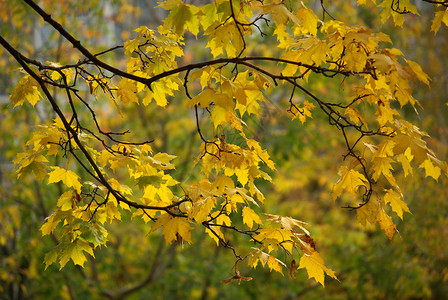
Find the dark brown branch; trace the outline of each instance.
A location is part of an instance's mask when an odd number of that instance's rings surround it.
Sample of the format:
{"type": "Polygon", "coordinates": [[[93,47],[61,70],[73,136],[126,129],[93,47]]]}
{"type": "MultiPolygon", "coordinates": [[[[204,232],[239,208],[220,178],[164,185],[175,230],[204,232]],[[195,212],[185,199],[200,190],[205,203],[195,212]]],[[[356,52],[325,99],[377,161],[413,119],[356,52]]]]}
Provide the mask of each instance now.
{"type": "Polygon", "coordinates": [[[446,7],[448,7],[448,0],[443,1],[429,0],[423,0],[421,1],[433,4],[438,4],[442,5],[446,7]]]}

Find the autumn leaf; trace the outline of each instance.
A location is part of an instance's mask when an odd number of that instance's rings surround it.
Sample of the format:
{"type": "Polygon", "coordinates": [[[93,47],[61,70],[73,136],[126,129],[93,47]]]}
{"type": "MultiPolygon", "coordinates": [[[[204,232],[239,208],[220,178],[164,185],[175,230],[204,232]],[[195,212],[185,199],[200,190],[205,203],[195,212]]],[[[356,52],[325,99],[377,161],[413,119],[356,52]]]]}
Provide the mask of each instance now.
{"type": "Polygon", "coordinates": [[[293,113],[293,119],[298,118],[302,124],[304,124],[306,120],[307,116],[308,118],[312,118],[312,115],[311,110],[315,108],[314,104],[313,104],[308,101],[304,101],[303,105],[302,107],[296,106],[295,106],[291,108],[291,112],[293,113]]]}
{"type": "Polygon", "coordinates": [[[387,215],[387,213],[382,209],[380,209],[380,211],[378,215],[377,220],[381,228],[385,232],[389,239],[391,241],[394,235],[397,231],[395,224],[392,221],[391,217],[387,215]]]}
{"type": "Polygon", "coordinates": [[[385,203],[390,205],[391,206],[393,211],[403,220],[403,211],[406,212],[410,213],[410,211],[407,205],[404,201],[401,200],[402,196],[402,195],[399,194],[390,189],[385,193],[384,199],[385,203]]]}
{"type": "Polygon", "coordinates": [[[188,107],[192,107],[199,104],[201,108],[208,108],[213,100],[213,96],[217,93],[212,89],[207,88],[188,102],[188,107]]]}
{"type": "Polygon", "coordinates": [[[424,83],[429,86],[430,82],[429,84],[430,79],[428,75],[424,72],[419,64],[411,60],[406,60],[406,61],[411,68],[414,73],[417,77],[418,79],[424,83]]]}
{"type": "Polygon", "coordinates": [[[177,233],[184,240],[191,243],[191,232],[193,228],[190,224],[186,218],[180,217],[174,217],[168,214],[165,214],[158,218],[158,219],[152,226],[150,232],[154,231],[163,226],[162,232],[164,236],[167,243],[174,241],[172,240],[177,240],[177,233]]]}
{"type": "Polygon", "coordinates": [[[294,235],[291,231],[279,228],[274,228],[270,227],[268,228],[263,228],[259,230],[259,234],[253,237],[254,240],[258,241],[262,241],[266,239],[270,240],[274,240],[278,243],[282,243],[286,241],[292,240],[294,235]]]}
{"type": "Polygon", "coordinates": [[[135,83],[127,79],[122,79],[119,84],[119,87],[117,91],[117,96],[124,104],[133,103],[138,103],[138,98],[136,94],[136,87],[135,83]]]}
{"type": "Polygon", "coordinates": [[[414,14],[419,15],[419,14],[415,5],[410,3],[410,0],[401,0],[398,2],[394,2],[394,0],[383,0],[378,6],[383,8],[383,9],[380,15],[381,17],[381,22],[384,23],[388,20],[391,15],[396,26],[403,26],[404,20],[403,14],[410,12],[414,14]]]}
{"type": "Polygon", "coordinates": [[[245,168],[240,168],[242,169],[236,169],[234,170],[235,174],[236,175],[238,180],[241,184],[244,187],[247,183],[249,179],[249,169],[245,168]]]}
{"type": "Polygon", "coordinates": [[[438,166],[434,166],[434,165],[430,158],[428,157],[423,163],[419,165],[419,168],[421,168],[425,169],[426,177],[430,176],[431,177],[435,179],[437,181],[439,177],[441,174],[441,170],[438,166]]]}
{"type": "Polygon", "coordinates": [[[72,209],[72,207],[74,203],[74,196],[75,198],[73,191],[67,191],[60,196],[57,203],[57,206],[61,208],[62,211],[66,211],[72,209]]]}
{"type": "Polygon", "coordinates": [[[303,226],[308,225],[308,224],[290,217],[283,216],[270,214],[264,214],[268,217],[268,221],[274,222],[276,223],[280,223],[283,229],[290,231],[296,231],[296,227],[297,227],[306,234],[308,235],[311,233],[303,226]]]}
{"type": "Polygon", "coordinates": [[[189,212],[189,218],[190,218],[194,219],[197,223],[201,223],[207,220],[208,217],[211,211],[215,205],[215,201],[211,197],[203,198],[203,197],[194,203],[192,208],[189,212]]]}
{"type": "Polygon", "coordinates": [[[10,96],[11,102],[14,103],[14,107],[19,106],[23,104],[26,99],[33,107],[42,97],[38,89],[39,85],[36,80],[29,75],[27,75],[22,78],[18,82],[10,96]]]}
{"type": "Polygon", "coordinates": [[[295,259],[292,259],[290,266],[289,276],[294,279],[296,278],[295,273],[297,272],[297,268],[295,259]]]}
{"type": "Polygon", "coordinates": [[[48,235],[54,231],[59,223],[63,220],[72,217],[72,211],[60,211],[58,210],[54,212],[44,220],[44,224],[41,227],[42,236],[48,235]]]}
{"type": "Polygon", "coordinates": [[[16,164],[21,166],[17,170],[17,178],[24,179],[28,174],[33,173],[37,180],[42,181],[46,177],[47,173],[47,166],[43,163],[49,160],[44,156],[43,156],[41,152],[37,152],[30,150],[20,153],[18,153],[16,157],[13,161],[16,164]]]}
{"type": "Polygon", "coordinates": [[[302,6],[298,11],[296,15],[298,19],[300,19],[301,20],[300,27],[298,27],[302,33],[309,33],[313,35],[317,35],[317,26],[319,19],[311,9],[308,9],[302,6]]]}
{"type": "Polygon", "coordinates": [[[372,169],[373,173],[372,178],[376,181],[377,181],[380,175],[388,176],[392,174],[391,171],[393,168],[391,165],[392,162],[394,162],[391,158],[385,157],[375,157],[373,160],[373,164],[372,169]]]}
{"type": "Polygon", "coordinates": [[[57,249],[54,249],[47,253],[46,253],[44,258],[45,268],[44,270],[46,270],[48,267],[49,266],[57,261],[58,256],[58,252],[57,249]]]}
{"type": "Polygon", "coordinates": [[[210,48],[213,57],[216,57],[222,54],[224,49],[228,57],[235,57],[243,48],[244,44],[237,26],[234,22],[228,22],[223,25],[217,27],[209,34],[209,41],[205,47],[210,48]]]}
{"type": "Polygon", "coordinates": [[[443,22],[447,27],[448,25],[448,8],[444,9],[446,10],[440,10],[436,12],[435,11],[435,16],[432,22],[431,29],[434,33],[434,35],[436,35],[442,23],[443,22]]]}
{"type": "Polygon", "coordinates": [[[388,102],[378,102],[377,119],[378,122],[380,126],[384,126],[388,123],[394,124],[394,117],[395,115],[399,115],[398,111],[395,109],[390,108],[390,103],[388,102]]]}
{"type": "Polygon", "coordinates": [[[48,174],[49,176],[48,183],[55,183],[61,181],[68,187],[73,187],[79,194],[81,191],[81,184],[79,181],[79,176],[73,172],[69,170],[63,169],[59,167],[56,167],[52,166],[53,171],[48,174]]]}
{"type": "Polygon", "coordinates": [[[291,18],[297,18],[280,2],[282,1],[272,1],[272,3],[268,3],[261,6],[265,14],[270,14],[271,17],[273,21],[277,24],[281,25],[285,25],[289,22],[291,18]]]}
{"type": "Polygon", "coordinates": [[[404,173],[405,177],[407,177],[410,173],[411,175],[413,174],[413,170],[411,165],[410,162],[412,161],[413,157],[413,156],[411,153],[411,148],[407,148],[405,152],[397,157],[397,161],[401,163],[404,173]]]}
{"type": "Polygon", "coordinates": [[[341,177],[335,185],[334,184],[332,195],[333,200],[336,200],[337,197],[341,195],[343,190],[345,190],[353,194],[355,194],[359,188],[363,186],[367,188],[366,184],[367,180],[364,175],[352,169],[348,169],[346,166],[342,166],[339,170],[339,174],[341,177]]]}
{"type": "Polygon", "coordinates": [[[348,107],[347,107],[344,114],[349,116],[350,120],[356,124],[357,125],[359,125],[361,122],[368,130],[368,126],[363,115],[357,109],[350,106],[348,107]]]}
{"type": "Polygon", "coordinates": [[[308,278],[316,278],[314,279],[324,287],[325,274],[337,280],[338,280],[336,276],[334,271],[326,267],[324,261],[321,257],[318,252],[314,251],[310,254],[304,254],[300,260],[298,269],[305,268],[308,274],[308,278]]]}
{"type": "Polygon", "coordinates": [[[262,222],[258,214],[256,213],[250,208],[246,206],[246,207],[243,208],[242,212],[243,218],[243,222],[248,225],[249,228],[252,229],[254,223],[260,224],[261,226],[262,222]]]}
{"type": "Polygon", "coordinates": [[[177,83],[169,79],[166,79],[155,82],[151,84],[151,89],[145,89],[146,94],[143,99],[142,102],[145,106],[149,105],[152,101],[154,99],[157,105],[161,107],[165,107],[168,103],[167,96],[174,96],[173,91],[178,89],[177,83]]]}
{"type": "Polygon", "coordinates": [[[214,128],[216,128],[220,125],[226,122],[226,109],[220,106],[215,106],[212,111],[211,114],[211,119],[214,125],[214,128]]]}
{"type": "Polygon", "coordinates": [[[358,222],[364,226],[364,228],[367,224],[368,221],[371,224],[375,224],[377,221],[379,206],[378,208],[378,203],[372,200],[369,201],[369,202],[356,209],[357,217],[358,222]]]}
{"type": "Polygon", "coordinates": [[[197,35],[199,31],[199,18],[195,15],[200,11],[196,6],[183,4],[183,1],[177,0],[175,1],[166,1],[161,3],[160,6],[166,9],[170,9],[170,13],[165,20],[165,26],[169,27],[174,26],[174,32],[179,35],[183,35],[185,29],[189,30],[192,34],[197,35]]]}
{"type": "Polygon", "coordinates": [[[60,264],[60,269],[62,269],[70,259],[75,263],[73,264],[83,267],[84,263],[87,259],[85,256],[84,252],[86,252],[92,256],[94,257],[94,253],[92,248],[89,244],[89,243],[83,241],[77,240],[76,242],[72,243],[69,244],[66,248],[61,251],[60,264]]]}
{"type": "Polygon", "coordinates": [[[272,270],[274,270],[282,274],[283,276],[282,265],[286,267],[286,265],[278,259],[271,255],[270,254],[267,261],[268,267],[272,270]]]}

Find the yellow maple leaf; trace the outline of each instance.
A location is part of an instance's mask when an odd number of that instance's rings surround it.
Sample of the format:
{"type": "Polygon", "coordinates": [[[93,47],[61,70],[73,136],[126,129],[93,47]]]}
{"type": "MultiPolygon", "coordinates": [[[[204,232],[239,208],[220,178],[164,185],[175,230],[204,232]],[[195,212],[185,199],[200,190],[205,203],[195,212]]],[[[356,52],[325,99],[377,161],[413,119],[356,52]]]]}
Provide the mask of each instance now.
{"type": "Polygon", "coordinates": [[[163,227],[162,232],[164,236],[167,243],[169,243],[174,240],[177,240],[177,233],[184,240],[191,243],[191,232],[193,228],[190,224],[187,218],[179,217],[174,217],[168,214],[165,214],[158,218],[158,219],[152,226],[150,232],[152,232],[161,227],[163,227]]]}
{"type": "Polygon", "coordinates": [[[211,4],[204,5],[201,9],[201,13],[200,23],[204,30],[205,32],[211,26],[218,20],[220,20],[220,18],[223,14],[222,12],[218,12],[216,3],[209,3],[211,4]]]}
{"type": "Polygon", "coordinates": [[[22,153],[18,153],[16,157],[13,161],[16,164],[21,164],[17,171],[17,178],[24,178],[28,174],[32,172],[37,180],[42,181],[46,177],[47,173],[47,166],[42,162],[48,162],[45,156],[43,156],[40,152],[36,152],[32,150],[28,150],[22,153]]]}
{"type": "Polygon", "coordinates": [[[174,32],[179,35],[183,35],[185,29],[189,30],[192,34],[197,35],[199,31],[199,19],[197,15],[199,8],[193,5],[187,5],[181,1],[177,0],[175,1],[166,1],[168,2],[172,2],[173,4],[162,3],[160,6],[166,9],[170,8],[170,12],[169,16],[165,20],[165,26],[169,28],[174,26],[174,32]]]}
{"type": "Polygon", "coordinates": [[[317,24],[319,21],[319,19],[311,9],[308,9],[302,6],[296,14],[297,18],[301,20],[301,25],[299,29],[300,33],[309,33],[315,36],[317,33],[317,24]]]}
{"type": "Polygon", "coordinates": [[[243,187],[247,184],[249,177],[249,169],[245,168],[236,168],[234,171],[236,176],[237,176],[238,181],[240,182],[243,187]]]}
{"type": "Polygon", "coordinates": [[[143,98],[142,102],[145,106],[150,105],[148,104],[152,102],[153,98],[158,106],[164,107],[168,104],[167,95],[172,96],[174,95],[173,91],[178,90],[178,84],[174,81],[168,78],[164,78],[151,84],[151,90],[145,89],[146,93],[144,98],[143,98]]]}
{"type": "MultiPolygon", "coordinates": [[[[66,211],[72,209],[73,202],[74,198],[74,194],[72,190],[71,190],[62,194],[59,198],[57,204],[57,206],[61,208],[62,211],[66,211]]],[[[78,195],[79,197],[79,194],[78,195]]]]}
{"type": "Polygon", "coordinates": [[[389,203],[393,211],[403,220],[403,211],[410,213],[410,211],[407,205],[404,201],[401,200],[402,196],[399,194],[390,189],[388,189],[384,197],[385,204],[389,203]]]}
{"type": "Polygon", "coordinates": [[[411,148],[408,147],[404,153],[399,155],[397,158],[397,161],[401,163],[404,173],[405,177],[407,177],[410,173],[411,175],[413,174],[413,170],[410,164],[413,158],[413,156],[411,153],[411,148]]]}
{"type": "Polygon", "coordinates": [[[92,247],[88,244],[90,243],[82,241],[80,240],[75,241],[77,242],[72,243],[66,248],[61,251],[60,265],[60,269],[62,269],[71,258],[75,265],[80,265],[82,268],[86,259],[84,252],[90,253],[89,254],[94,257],[94,253],[92,247]]]}
{"type": "Polygon", "coordinates": [[[336,200],[337,197],[341,195],[343,190],[345,190],[353,194],[355,194],[359,188],[362,186],[366,187],[367,180],[364,175],[353,169],[349,169],[345,166],[342,166],[339,170],[339,174],[341,177],[335,185],[334,184],[332,195],[333,200],[336,200]]]}
{"type": "Polygon", "coordinates": [[[214,102],[215,106],[219,106],[225,109],[227,110],[225,111],[232,111],[234,108],[234,103],[231,97],[228,95],[224,93],[215,93],[217,94],[213,95],[211,100],[214,102]]]}
{"type": "Polygon", "coordinates": [[[387,215],[387,213],[382,209],[381,209],[378,215],[377,220],[382,230],[384,230],[389,239],[392,240],[392,239],[394,235],[397,230],[395,225],[392,221],[391,217],[387,215]]]}
{"type": "Polygon", "coordinates": [[[220,106],[215,106],[212,111],[211,114],[211,119],[215,128],[215,129],[220,125],[226,122],[226,109],[225,109],[220,106]]]}
{"type": "Polygon", "coordinates": [[[296,232],[296,228],[294,227],[297,227],[307,234],[308,235],[310,235],[309,231],[303,226],[308,225],[307,223],[300,221],[290,217],[286,217],[278,215],[269,214],[265,214],[268,218],[268,220],[274,223],[280,223],[282,227],[286,230],[296,232]]]}
{"type": "Polygon", "coordinates": [[[289,12],[287,8],[283,5],[282,1],[273,1],[273,3],[265,4],[261,6],[264,14],[271,14],[271,18],[276,24],[284,26],[285,25],[289,22],[291,15],[295,17],[291,12],[289,12]]]}
{"type": "Polygon", "coordinates": [[[43,236],[47,235],[54,231],[56,227],[61,221],[61,220],[72,216],[70,211],[66,212],[57,210],[58,211],[53,212],[51,215],[46,218],[44,223],[41,227],[40,229],[42,233],[42,237],[43,236]]]}
{"type": "Polygon", "coordinates": [[[225,240],[225,239],[224,235],[219,227],[213,227],[213,229],[205,228],[205,232],[214,240],[217,246],[219,246],[221,240],[225,240]]]}
{"type": "Polygon", "coordinates": [[[291,108],[291,112],[294,114],[293,119],[297,118],[301,121],[302,125],[306,120],[306,117],[312,118],[312,115],[311,110],[315,108],[314,104],[310,103],[309,101],[305,100],[303,104],[303,107],[293,106],[295,107],[291,108]]]}
{"type": "Polygon", "coordinates": [[[445,10],[441,10],[436,12],[431,27],[431,31],[435,32],[434,33],[434,35],[437,34],[442,22],[445,23],[446,26],[448,26],[448,6],[445,10]]]}
{"type": "Polygon", "coordinates": [[[57,248],[53,248],[50,252],[46,253],[44,259],[45,267],[44,271],[45,270],[47,269],[49,265],[53,264],[57,260],[58,256],[58,250],[57,248]]]}
{"type": "Polygon", "coordinates": [[[273,240],[279,243],[285,242],[293,239],[293,233],[287,230],[280,228],[274,228],[268,227],[270,228],[264,228],[260,230],[258,235],[253,237],[253,239],[258,241],[262,241],[266,239],[271,240],[273,240]]]}
{"type": "Polygon", "coordinates": [[[125,55],[129,55],[133,53],[137,48],[138,50],[139,43],[139,39],[137,38],[133,40],[129,40],[124,43],[125,55]]]}
{"type": "Polygon", "coordinates": [[[357,109],[350,106],[348,107],[347,107],[344,113],[344,114],[349,116],[349,119],[357,125],[359,125],[361,121],[361,123],[368,129],[368,127],[364,117],[357,109]]]}
{"type": "Polygon", "coordinates": [[[428,158],[421,164],[420,164],[419,168],[424,168],[425,170],[426,175],[424,176],[429,177],[427,176],[433,177],[437,182],[438,180],[438,179],[441,174],[441,169],[437,166],[435,166],[430,158],[428,158]]]}
{"type": "Polygon", "coordinates": [[[246,142],[249,148],[257,153],[258,157],[272,170],[276,169],[275,168],[275,164],[271,159],[270,161],[270,157],[267,151],[262,149],[258,142],[254,140],[250,139],[249,138],[246,142]]]}
{"type": "Polygon", "coordinates": [[[256,268],[260,259],[261,259],[262,252],[260,248],[252,248],[254,247],[250,248],[253,250],[248,255],[248,266],[250,266],[252,268],[256,268]]]}
{"type": "Polygon", "coordinates": [[[385,126],[388,122],[392,124],[394,123],[394,115],[399,115],[398,111],[395,109],[390,108],[390,104],[387,100],[386,102],[379,101],[378,104],[377,116],[377,120],[380,126],[385,126]]]}
{"type": "Polygon", "coordinates": [[[308,274],[308,278],[313,278],[323,286],[324,286],[325,272],[329,276],[337,280],[338,280],[336,276],[334,271],[326,267],[324,261],[318,252],[314,251],[310,254],[305,254],[301,257],[298,269],[305,268],[308,274]]]}
{"type": "Polygon", "coordinates": [[[367,55],[364,50],[360,50],[358,45],[355,43],[351,43],[346,46],[347,50],[346,57],[345,55],[344,61],[346,64],[346,68],[351,71],[358,72],[359,72],[363,71],[366,65],[367,59],[367,55]]]}
{"type": "MultiPolygon", "coordinates": [[[[222,53],[225,48],[228,57],[234,57],[238,54],[243,50],[244,44],[241,36],[236,24],[233,22],[228,22],[223,25],[217,27],[213,30],[209,36],[209,41],[206,46],[206,47],[211,49],[212,57],[216,57],[222,53]]],[[[248,27],[240,28],[243,31],[249,29],[248,27]]]]}
{"type": "Polygon", "coordinates": [[[194,219],[197,223],[201,223],[207,220],[208,216],[213,208],[215,204],[214,198],[208,197],[204,199],[202,197],[200,201],[195,202],[193,207],[189,212],[189,218],[190,218],[194,219]]]}
{"type": "Polygon", "coordinates": [[[243,223],[247,224],[250,229],[254,228],[253,227],[254,222],[258,224],[262,224],[262,222],[258,214],[253,211],[252,209],[246,206],[246,207],[243,208],[242,213],[243,219],[243,223]]]}
{"type": "Polygon", "coordinates": [[[373,164],[372,169],[373,173],[372,177],[376,182],[381,174],[382,174],[386,176],[390,176],[391,174],[391,170],[393,170],[393,167],[391,166],[391,162],[395,162],[390,158],[386,157],[375,157],[373,160],[373,164]]]}
{"type": "Polygon", "coordinates": [[[122,79],[119,83],[119,86],[117,92],[117,96],[124,104],[128,104],[129,102],[138,103],[138,98],[135,93],[136,91],[136,87],[135,83],[130,80],[126,79],[122,79]]]}
{"type": "Polygon", "coordinates": [[[202,108],[208,108],[213,100],[213,96],[216,94],[215,90],[208,88],[206,88],[206,89],[189,101],[188,106],[189,108],[199,104],[202,108]]]}
{"type": "Polygon", "coordinates": [[[223,175],[218,176],[216,179],[212,184],[212,189],[214,189],[216,188],[219,194],[223,194],[227,187],[234,188],[235,186],[233,180],[228,176],[221,174],[223,175]]]}
{"type": "Polygon", "coordinates": [[[80,193],[81,191],[81,184],[79,181],[79,176],[73,172],[69,170],[63,169],[59,167],[53,167],[50,167],[54,170],[48,174],[49,176],[48,183],[55,183],[61,181],[67,186],[70,187],[74,187],[77,192],[80,193]]]}
{"type": "Polygon", "coordinates": [[[412,70],[419,80],[429,86],[430,77],[424,72],[419,64],[411,60],[406,60],[406,61],[412,70]]]}
{"type": "Polygon", "coordinates": [[[370,201],[361,207],[356,209],[357,217],[358,222],[365,227],[368,221],[371,224],[375,224],[377,220],[378,212],[378,206],[377,202],[370,200],[370,201]]]}
{"type": "Polygon", "coordinates": [[[19,80],[18,84],[14,87],[13,91],[10,96],[11,102],[14,103],[14,107],[19,105],[23,105],[25,99],[34,106],[42,97],[38,89],[39,84],[36,80],[29,75],[27,75],[19,80]]]}
{"type": "Polygon", "coordinates": [[[376,69],[378,71],[382,73],[383,74],[388,74],[389,71],[394,68],[398,68],[399,66],[391,57],[387,52],[386,54],[380,53],[369,54],[368,59],[373,60],[372,64],[376,69]]]}
{"type": "Polygon", "coordinates": [[[384,0],[377,6],[383,8],[381,15],[381,22],[384,23],[388,20],[391,15],[396,26],[402,26],[404,22],[404,13],[412,13],[416,15],[420,15],[419,14],[415,5],[411,4],[409,0],[402,0],[398,1],[392,0],[384,0]]]}
{"type": "Polygon", "coordinates": [[[282,274],[283,276],[282,267],[281,263],[282,264],[284,265],[285,264],[278,259],[271,255],[270,254],[267,261],[268,267],[271,269],[269,270],[274,270],[282,274]]]}

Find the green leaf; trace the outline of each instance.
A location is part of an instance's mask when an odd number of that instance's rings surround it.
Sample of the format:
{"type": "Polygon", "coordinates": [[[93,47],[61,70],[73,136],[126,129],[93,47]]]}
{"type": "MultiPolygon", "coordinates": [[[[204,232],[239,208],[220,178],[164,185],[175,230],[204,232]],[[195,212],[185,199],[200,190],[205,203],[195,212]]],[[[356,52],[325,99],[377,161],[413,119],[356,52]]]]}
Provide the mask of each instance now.
{"type": "Polygon", "coordinates": [[[60,269],[62,269],[71,258],[75,265],[79,265],[83,267],[84,263],[87,259],[84,252],[90,253],[89,254],[94,257],[93,250],[89,243],[82,241],[78,240],[73,243],[71,243],[65,248],[61,250],[60,257],[61,255],[60,262],[60,269]]]}

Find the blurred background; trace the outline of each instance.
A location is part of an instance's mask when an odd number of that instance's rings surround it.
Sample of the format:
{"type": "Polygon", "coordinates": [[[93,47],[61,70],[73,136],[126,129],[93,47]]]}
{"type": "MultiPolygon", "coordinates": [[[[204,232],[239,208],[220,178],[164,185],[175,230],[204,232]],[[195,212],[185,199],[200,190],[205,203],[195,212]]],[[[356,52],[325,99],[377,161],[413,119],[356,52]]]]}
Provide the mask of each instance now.
{"type": "MultiPolygon", "coordinates": [[[[448,294],[448,192],[446,177],[440,177],[438,182],[424,176],[422,169],[406,179],[399,171],[396,175],[412,214],[404,214],[404,221],[394,218],[399,233],[391,242],[378,227],[364,228],[357,223],[355,212],[340,207],[345,203],[331,200],[331,188],[338,178],[337,169],[345,152],[342,139],[325,118],[317,113],[307,123],[292,122],[287,110],[290,91],[274,90],[263,105],[261,120],[248,120],[251,135],[267,148],[277,167],[272,183],[259,183],[266,197],[265,212],[290,216],[307,222],[320,252],[328,267],[335,270],[340,282],[326,278],[326,288],[307,278],[305,270],[300,270],[293,279],[260,267],[254,270],[245,267],[241,272],[254,278],[250,282],[221,284],[221,280],[231,277],[234,258],[230,251],[218,247],[201,232],[193,232],[193,245],[167,245],[158,231],[148,236],[149,225],[127,216],[123,222],[108,224],[109,238],[108,246],[95,251],[95,259],[90,259],[83,269],[70,263],[61,271],[56,263],[44,271],[43,256],[58,243],[58,234],[42,238],[40,230],[43,220],[53,211],[63,186],[42,184],[30,176],[24,181],[18,181],[12,161],[17,153],[22,151],[35,125],[51,121],[55,116],[45,101],[13,109],[8,97],[21,75],[18,64],[0,47],[0,299],[309,299],[446,299],[448,294]]],[[[436,36],[430,30],[435,8],[416,0],[421,16],[407,15],[404,27],[396,27],[390,22],[380,23],[378,11],[374,5],[358,7],[356,1],[324,1],[326,10],[335,18],[351,25],[360,25],[390,34],[394,47],[401,50],[405,57],[419,63],[432,80],[430,88],[419,84],[414,86],[414,96],[422,105],[417,115],[412,108],[403,107],[405,118],[415,123],[430,135],[426,141],[440,159],[446,160],[448,149],[448,62],[448,29],[443,24],[436,36]]],[[[154,29],[161,24],[167,12],[154,6],[158,4],[151,0],[97,0],[65,1],[40,0],[39,4],[94,53],[118,45],[135,36],[133,29],[143,25],[154,29]]],[[[124,116],[118,116],[109,102],[97,101],[93,106],[107,128],[129,129],[135,139],[155,139],[152,148],[177,155],[176,169],[171,175],[178,181],[187,183],[197,178],[200,168],[191,166],[200,144],[194,121],[186,107],[184,96],[180,93],[165,109],[149,106],[143,109],[136,105],[126,107],[124,116]]],[[[20,0],[0,0],[0,35],[25,55],[43,61],[56,61],[62,64],[76,62],[81,58],[72,47],[20,0]]],[[[311,76],[308,86],[322,97],[333,98],[350,94],[349,85],[340,81],[311,76]]],[[[186,34],[186,53],[179,65],[209,59],[211,55],[199,38],[186,34]]],[[[274,54],[269,44],[255,34],[247,52],[274,54]]],[[[126,61],[122,52],[116,51],[105,58],[109,63],[124,69],[126,61]]],[[[321,1],[306,1],[307,6],[322,16],[321,1]]],[[[228,235],[235,246],[243,237],[228,235]]],[[[236,138],[229,131],[226,138],[235,143],[236,138]]],[[[84,86],[86,98],[90,91],[84,86]]]]}

